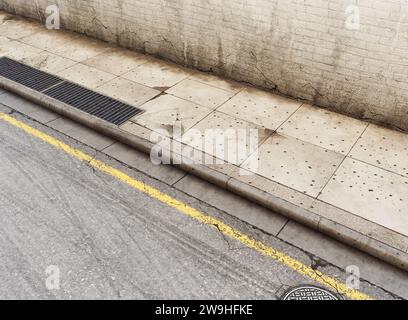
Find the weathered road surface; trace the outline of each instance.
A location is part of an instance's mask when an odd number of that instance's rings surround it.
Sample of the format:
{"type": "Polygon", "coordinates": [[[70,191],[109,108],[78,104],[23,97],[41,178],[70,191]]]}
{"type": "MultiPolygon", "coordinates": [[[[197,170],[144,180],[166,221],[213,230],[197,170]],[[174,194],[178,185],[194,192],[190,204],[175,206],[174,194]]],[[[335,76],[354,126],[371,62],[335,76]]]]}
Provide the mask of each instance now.
{"type": "MultiPolygon", "coordinates": [[[[275,299],[290,286],[314,282],[287,267],[246,247],[238,241],[228,239],[215,228],[200,223],[128,186],[5,122],[0,120],[0,298],[7,299],[73,299],[110,299],[128,298],[148,299],[275,299]],[[46,285],[48,274],[50,266],[54,266],[60,270],[60,289],[49,290],[46,285]]],[[[131,170],[109,158],[46,127],[15,113],[12,116],[114,166],[140,180],[144,181],[206,213],[224,221],[243,232],[304,262],[311,261],[308,254],[252,227],[141,173],[131,170]]],[[[365,292],[377,298],[393,298],[390,294],[363,281],[362,285],[365,292]]],[[[345,279],[344,273],[334,266],[321,265],[325,273],[345,279]]],[[[0,107],[2,112],[11,112],[6,107],[0,107]]]]}

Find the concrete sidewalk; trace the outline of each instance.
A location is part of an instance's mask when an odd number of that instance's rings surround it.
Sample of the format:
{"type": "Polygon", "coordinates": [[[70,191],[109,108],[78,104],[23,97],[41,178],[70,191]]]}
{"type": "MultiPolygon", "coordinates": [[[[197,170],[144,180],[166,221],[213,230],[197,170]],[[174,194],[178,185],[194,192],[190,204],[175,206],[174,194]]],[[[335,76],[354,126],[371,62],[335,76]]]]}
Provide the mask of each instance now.
{"type": "MultiPolygon", "coordinates": [[[[192,159],[205,159],[206,175],[196,169],[198,175],[251,200],[275,210],[293,219],[323,232],[404,269],[408,268],[408,135],[328,111],[277,95],[196,71],[187,69],[143,55],[118,48],[80,35],[62,31],[49,31],[39,24],[0,12],[0,56],[7,56],[143,109],[145,113],[132,119],[118,128],[129,136],[155,143],[153,132],[159,132],[162,137],[166,131],[171,138],[175,126],[181,128],[182,135],[176,138],[184,144],[196,149],[192,159]],[[218,129],[223,134],[230,128],[248,131],[253,128],[258,134],[257,145],[244,156],[230,162],[223,147],[220,152],[202,147],[190,133],[218,129]]],[[[194,173],[194,164],[180,166],[194,173]]],[[[8,94],[2,94],[0,102],[7,104],[8,94]]],[[[248,146],[245,139],[237,142],[248,146]]]]}

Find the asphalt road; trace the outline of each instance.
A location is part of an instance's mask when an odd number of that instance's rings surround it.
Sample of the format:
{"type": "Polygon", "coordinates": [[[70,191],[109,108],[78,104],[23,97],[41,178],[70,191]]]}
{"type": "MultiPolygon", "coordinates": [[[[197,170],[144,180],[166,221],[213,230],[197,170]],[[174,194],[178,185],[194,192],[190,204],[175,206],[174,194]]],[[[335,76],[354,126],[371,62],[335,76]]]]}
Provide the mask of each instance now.
{"type": "MultiPolygon", "coordinates": [[[[285,289],[295,285],[313,282],[293,270],[242,245],[238,241],[227,239],[215,228],[204,225],[104,174],[84,163],[0,120],[0,298],[7,299],[228,299],[277,299],[285,289]]],[[[17,115],[20,119],[86,152],[95,156],[185,202],[221,219],[252,236],[289,253],[293,257],[303,261],[309,260],[308,254],[261,232],[157,181],[123,166],[91,149],[63,136],[49,128],[17,115]]],[[[363,285],[367,292],[378,298],[388,298],[393,297],[381,289],[367,283],[363,285]]],[[[325,266],[325,272],[342,277],[342,272],[334,266],[325,266]]]]}

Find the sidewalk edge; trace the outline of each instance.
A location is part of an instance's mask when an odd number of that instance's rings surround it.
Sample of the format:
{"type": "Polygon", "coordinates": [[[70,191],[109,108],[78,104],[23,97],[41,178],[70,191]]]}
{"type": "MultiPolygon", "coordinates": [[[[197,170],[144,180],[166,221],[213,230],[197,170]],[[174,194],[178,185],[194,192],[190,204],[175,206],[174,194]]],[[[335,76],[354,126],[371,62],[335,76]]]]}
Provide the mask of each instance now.
{"type": "MultiPolygon", "coordinates": [[[[284,216],[333,238],[350,246],[358,249],[408,272],[408,254],[382,242],[367,236],[306,209],[235,179],[227,175],[203,165],[185,164],[175,166],[189,173],[249,200],[284,216]]],[[[132,147],[142,152],[149,154],[154,144],[144,138],[125,132],[118,127],[65,104],[19,84],[0,76],[0,87],[12,92],[24,98],[40,105],[52,111],[84,125],[132,147]]]]}

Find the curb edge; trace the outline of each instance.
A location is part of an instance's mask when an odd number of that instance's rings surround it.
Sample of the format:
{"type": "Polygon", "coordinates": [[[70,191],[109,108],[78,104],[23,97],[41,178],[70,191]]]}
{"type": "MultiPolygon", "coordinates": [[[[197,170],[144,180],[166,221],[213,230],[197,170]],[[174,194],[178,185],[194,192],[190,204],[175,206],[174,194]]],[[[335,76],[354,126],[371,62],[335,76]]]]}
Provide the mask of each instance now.
{"type": "MultiPolygon", "coordinates": [[[[255,203],[326,235],[350,246],[358,249],[395,266],[408,272],[408,254],[402,251],[360,233],[347,227],[273,195],[237,180],[229,176],[201,164],[193,165],[184,163],[175,166],[191,174],[227,190],[255,203]]],[[[0,76],[0,88],[10,91],[24,98],[40,105],[54,112],[84,125],[149,155],[154,144],[146,139],[133,135],[122,130],[118,127],[47,96],[0,76]]]]}

